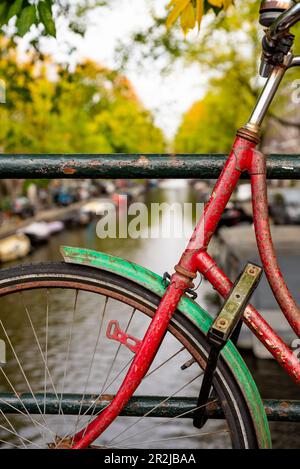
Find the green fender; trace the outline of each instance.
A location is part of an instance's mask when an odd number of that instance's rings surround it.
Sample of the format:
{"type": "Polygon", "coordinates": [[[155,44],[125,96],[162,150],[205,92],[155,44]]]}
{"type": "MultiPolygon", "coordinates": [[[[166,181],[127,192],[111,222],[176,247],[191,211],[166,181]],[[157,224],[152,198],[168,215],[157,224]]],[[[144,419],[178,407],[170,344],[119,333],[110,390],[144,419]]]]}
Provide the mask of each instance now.
{"type": "MultiPolygon", "coordinates": [[[[135,263],[103,253],[82,248],[67,247],[63,245],[61,252],[65,262],[70,263],[87,265],[96,268],[111,272],[117,274],[145,287],[152,292],[161,297],[162,297],[165,291],[165,287],[163,286],[162,277],[135,263]]],[[[260,448],[271,448],[271,440],[268,422],[264,407],[257,387],[244,361],[235,346],[229,341],[221,353],[235,378],[244,396],[252,417],[260,448]]],[[[207,312],[196,303],[186,296],[183,296],[178,306],[179,310],[205,334],[207,333],[213,320],[207,312]]]]}

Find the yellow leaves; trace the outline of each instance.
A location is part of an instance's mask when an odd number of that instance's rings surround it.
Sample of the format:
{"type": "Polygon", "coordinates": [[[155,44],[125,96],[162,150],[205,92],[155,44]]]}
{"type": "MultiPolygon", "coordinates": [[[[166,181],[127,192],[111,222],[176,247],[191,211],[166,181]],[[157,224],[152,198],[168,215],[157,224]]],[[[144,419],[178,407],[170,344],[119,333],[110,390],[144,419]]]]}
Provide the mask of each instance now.
{"type": "Polygon", "coordinates": [[[191,3],[189,3],[183,11],[181,15],[180,21],[181,23],[181,27],[185,35],[191,28],[192,30],[195,26],[196,19],[195,18],[195,12],[193,7],[191,3]]]}
{"type": "Polygon", "coordinates": [[[194,28],[197,22],[199,29],[203,14],[203,6],[204,0],[172,0],[167,6],[167,10],[173,8],[168,17],[166,22],[168,29],[180,16],[180,21],[181,27],[185,35],[189,30],[194,28]]]}
{"type": "Polygon", "coordinates": [[[221,8],[227,9],[233,2],[232,0],[208,0],[211,5],[216,7],[221,8]]]}
{"type": "Polygon", "coordinates": [[[204,11],[204,9],[203,0],[198,0],[196,4],[196,20],[198,27],[198,31],[200,28],[200,26],[202,19],[204,11]]]}
{"type": "Polygon", "coordinates": [[[182,13],[189,4],[190,6],[190,0],[171,0],[171,2],[167,5],[167,9],[169,9],[173,7],[173,9],[170,13],[167,19],[167,23],[166,23],[168,28],[172,26],[172,25],[178,18],[182,13]]]}
{"type": "MultiPolygon", "coordinates": [[[[167,27],[169,28],[180,18],[181,27],[185,35],[190,30],[194,28],[197,23],[199,30],[204,11],[204,0],[171,0],[166,8],[171,10],[168,16],[166,23],[167,27]]],[[[210,5],[217,8],[226,10],[233,2],[235,0],[206,0],[210,5]]]]}

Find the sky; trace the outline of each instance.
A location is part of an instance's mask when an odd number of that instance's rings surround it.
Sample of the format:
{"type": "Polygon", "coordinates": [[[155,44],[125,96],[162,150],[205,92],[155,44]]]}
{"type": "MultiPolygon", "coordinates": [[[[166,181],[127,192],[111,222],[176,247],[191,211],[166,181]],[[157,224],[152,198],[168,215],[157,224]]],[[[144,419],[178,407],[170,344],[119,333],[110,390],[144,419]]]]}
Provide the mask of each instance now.
{"type": "MultiPolygon", "coordinates": [[[[142,71],[132,64],[125,72],[146,108],[153,112],[156,124],[161,127],[168,138],[172,138],[175,133],[184,112],[188,110],[192,103],[204,95],[207,81],[207,77],[201,75],[197,66],[188,66],[181,64],[176,65],[173,71],[166,76],[161,76],[159,64],[145,63],[142,71]]],[[[168,0],[118,0],[115,7],[98,9],[89,16],[87,33],[83,39],[76,37],[77,58],[90,58],[112,69],[116,66],[114,54],[115,47],[119,40],[129,37],[132,32],[142,27],[146,27],[151,24],[150,6],[157,12],[166,14],[165,6],[168,0]]],[[[59,60],[65,60],[63,41],[60,41],[60,37],[65,37],[67,33],[63,24],[58,26],[57,40],[48,40],[44,47],[59,60]]],[[[191,34],[192,39],[199,40],[196,32],[191,34]]]]}

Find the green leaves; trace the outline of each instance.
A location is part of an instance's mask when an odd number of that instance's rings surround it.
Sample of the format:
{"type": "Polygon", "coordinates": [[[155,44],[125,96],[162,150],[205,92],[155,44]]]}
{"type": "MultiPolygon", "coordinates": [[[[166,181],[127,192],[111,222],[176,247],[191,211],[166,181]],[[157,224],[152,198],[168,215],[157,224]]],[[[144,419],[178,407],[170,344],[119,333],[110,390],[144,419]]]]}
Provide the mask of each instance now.
{"type": "Polygon", "coordinates": [[[56,29],[54,21],[52,15],[51,2],[44,1],[40,1],[38,5],[38,9],[41,21],[45,27],[46,33],[54,37],[56,36],[56,29]]]}
{"type": "Polygon", "coordinates": [[[8,21],[15,16],[19,14],[22,8],[23,2],[23,0],[15,0],[11,6],[9,8],[7,16],[7,21],[8,21]]]}
{"type": "Polygon", "coordinates": [[[9,5],[5,2],[0,4],[0,23],[1,27],[6,21],[6,18],[8,6],[9,5]]]}
{"type": "Polygon", "coordinates": [[[20,15],[17,20],[16,26],[17,26],[19,36],[23,37],[30,29],[31,26],[35,23],[37,18],[36,13],[36,9],[34,5],[33,5],[25,7],[22,11],[20,15]]]}
{"type": "Polygon", "coordinates": [[[33,24],[37,25],[42,24],[46,34],[55,37],[56,35],[56,28],[52,12],[53,0],[40,0],[34,4],[32,1],[26,0],[5,0],[0,3],[0,27],[7,25],[12,18],[16,17],[17,36],[23,37],[30,29],[33,24]]]}

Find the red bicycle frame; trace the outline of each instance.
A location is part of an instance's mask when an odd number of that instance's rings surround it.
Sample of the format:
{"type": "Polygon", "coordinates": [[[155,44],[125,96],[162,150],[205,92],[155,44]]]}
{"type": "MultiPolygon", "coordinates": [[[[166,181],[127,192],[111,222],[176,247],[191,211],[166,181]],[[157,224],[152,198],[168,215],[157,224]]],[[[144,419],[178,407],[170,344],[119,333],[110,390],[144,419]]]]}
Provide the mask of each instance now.
{"type": "MultiPolygon", "coordinates": [[[[294,331],[300,338],[300,312],[285,283],[279,268],[271,238],[268,213],[266,174],[266,157],[255,149],[259,140],[258,131],[264,116],[287,69],[292,66],[299,65],[299,59],[288,55],[285,66],[275,67],[265,87],[254,111],[247,125],[238,131],[232,150],[207,204],[202,217],[196,227],[190,241],[179,262],[163,297],[152,320],[123,382],[118,392],[108,407],[85,428],[75,436],[73,449],[85,448],[98,438],[120,413],[135,391],[148,370],[164,337],[170,320],[182,296],[190,286],[199,271],[225,299],[229,293],[232,283],[207,252],[207,248],[219,222],[223,212],[243,172],[248,172],[251,178],[253,213],[256,238],[262,263],[268,280],[279,305],[294,331]]],[[[253,306],[249,305],[244,314],[244,321],[253,332],[296,383],[300,384],[300,363],[293,351],[281,340],[253,306]]]]}

